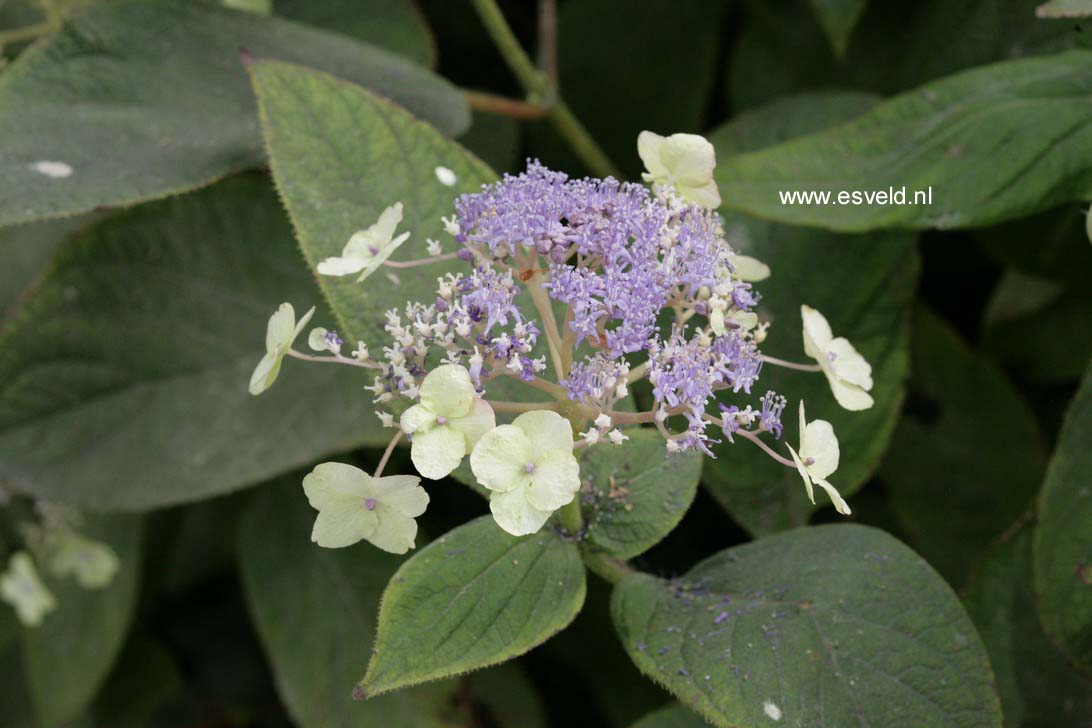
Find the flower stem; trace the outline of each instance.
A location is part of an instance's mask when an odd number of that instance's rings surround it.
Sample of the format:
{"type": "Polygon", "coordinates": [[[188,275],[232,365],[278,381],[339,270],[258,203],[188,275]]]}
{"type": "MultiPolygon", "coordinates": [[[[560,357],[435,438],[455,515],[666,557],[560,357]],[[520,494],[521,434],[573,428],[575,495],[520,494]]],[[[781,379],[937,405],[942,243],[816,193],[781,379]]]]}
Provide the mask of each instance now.
{"type": "Polygon", "coordinates": [[[821,371],[821,367],[817,364],[802,364],[791,362],[773,357],[762,355],[761,358],[763,362],[782,367],[801,371],[816,372],[821,371]]]}
{"type": "Polygon", "coordinates": [[[558,512],[561,525],[565,531],[574,536],[580,534],[584,526],[580,502],[580,496],[578,492],[570,503],[562,507],[558,512]]]}
{"type": "Polygon", "coordinates": [[[374,472],[373,477],[376,478],[380,477],[398,442],[402,439],[404,433],[400,428],[389,443],[380,460],[374,472]]]}
{"type": "Polygon", "coordinates": [[[765,442],[761,440],[759,436],[753,432],[740,429],[733,434],[742,436],[751,441],[770,456],[783,465],[794,468],[796,467],[794,462],[780,455],[771,449],[765,442]]]}
{"type": "Polygon", "coordinates": [[[24,41],[33,40],[56,29],[56,24],[52,20],[38,23],[0,32],[0,47],[13,43],[24,41]]]}
{"type": "MultiPolygon", "coordinates": [[[[539,70],[524,50],[505,19],[495,0],[472,0],[476,10],[498,50],[533,103],[540,103],[547,111],[546,117],[585,165],[596,175],[620,177],[618,170],[567,106],[557,95],[557,91],[548,74],[539,70]]],[[[543,55],[547,58],[552,58],[552,51],[548,51],[543,55]]]]}
{"type": "Polygon", "coordinates": [[[584,559],[585,563],[589,569],[611,584],[616,586],[624,577],[638,572],[629,563],[606,555],[602,553],[592,553],[584,552],[584,559]]]}
{"type": "Polygon", "coordinates": [[[391,268],[400,269],[411,268],[455,259],[459,256],[457,252],[453,252],[409,261],[394,261],[390,260],[384,261],[383,265],[391,268]]]}

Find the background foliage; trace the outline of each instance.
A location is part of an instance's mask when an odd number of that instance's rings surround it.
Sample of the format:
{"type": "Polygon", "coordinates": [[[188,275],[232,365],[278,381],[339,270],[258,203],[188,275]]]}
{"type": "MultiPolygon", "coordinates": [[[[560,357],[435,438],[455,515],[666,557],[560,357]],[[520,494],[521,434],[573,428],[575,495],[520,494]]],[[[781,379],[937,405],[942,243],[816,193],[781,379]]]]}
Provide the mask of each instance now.
{"type": "MultiPolygon", "coordinates": [[[[625,177],[640,174],[634,139],[640,130],[703,132],[715,144],[729,242],[772,265],[760,312],[775,323],[765,347],[772,356],[799,358],[798,304],[818,307],[874,364],[876,405],[865,414],[839,411],[818,379],[787,370],[763,372],[766,385],[807,398],[810,416],[832,420],[843,444],[838,484],[855,508],[851,526],[807,502],[797,477],[742,446],[717,448],[717,460],[665,462],[640,434],[621,450],[586,453],[581,465],[587,536],[579,545],[545,532],[515,540],[496,530],[463,471],[429,488],[432,500],[412,562],[362,544],[336,552],[312,547],[300,476],[323,456],[373,466],[385,437],[353,375],[289,364],[276,387],[259,399],[245,392],[268,314],[282,300],[320,307],[315,321],[376,344],[378,313],[428,292],[436,269],[369,278],[367,290],[308,271],[393,199],[403,199],[412,246],[436,236],[454,195],[521,168],[528,155],[578,176],[591,171],[557,130],[556,117],[519,120],[470,107],[465,91],[523,96],[468,0],[275,0],[271,2],[164,0],[0,0],[0,484],[12,498],[0,526],[0,556],[16,548],[27,496],[80,506],[87,531],[115,549],[123,567],[108,589],[95,593],[56,583],[60,608],[33,630],[0,609],[0,713],[4,726],[610,726],[771,725],[782,715],[802,725],[1078,726],[1092,723],[1092,255],[1086,211],[1092,195],[1092,28],[1089,3],[1033,0],[562,0],[555,15],[559,94],[625,177]],[[777,189],[884,189],[933,187],[933,206],[782,206],[777,189]],[[40,160],[64,160],[72,174],[58,178],[34,170],[40,160]],[[642,573],[609,573],[609,559],[632,559],[642,573]],[[435,184],[436,165],[456,171],[456,188],[435,184]]],[[[537,4],[513,0],[500,5],[525,48],[541,45],[537,4]]]]}

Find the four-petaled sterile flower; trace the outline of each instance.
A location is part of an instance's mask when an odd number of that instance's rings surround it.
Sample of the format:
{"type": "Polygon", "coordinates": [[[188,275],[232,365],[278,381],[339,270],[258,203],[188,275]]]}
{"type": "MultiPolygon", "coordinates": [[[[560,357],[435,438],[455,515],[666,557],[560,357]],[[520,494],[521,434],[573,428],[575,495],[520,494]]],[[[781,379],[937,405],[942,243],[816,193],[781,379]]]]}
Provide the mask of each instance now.
{"type": "Polygon", "coordinates": [[[535,533],[543,526],[554,511],[572,501],[580,487],[579,465],[573,453],[574,442],[571,425],[555,411],[537,410],[519,415],[512,424],[499,426],[484,435],[471,454],[470,462],[474,475],[481,484],[491,490],[490,507],[496,521],[503,530],[517,536],[535,533]]]}
{"type": "Polygon", "coordinates": [[[406,232],[392,239],[397,226],[402,220],[403,203],[399,202],[384,210],[376,223],[367,229],[356,232],[350,238],[343,250],[341,256],[327,258],[318,263],[317,270],[319,274],[331,276],[342,276],[360,273],[357,282],[364,280],[382,265],[409,237],[410,233],[406,232]]]}
{"type": "Polygon", "coordinates": [[[760,282],[770,277],[771,271],[768,265],[753,257],[737,254],[732,256],[730,260],[736,277],[745,282],[760,282]]]}
{"type": "Polygon", "coordinates": [[[679,133],[664,137],[649,131],[642,131],[638,137],[638,153],[647,170],[642,176],[645,181],[673,187],[681,197],[698,205],[715,209],[722,203],[713,175],[716,163],[714,149],[711,143],[699,135],[679,133]]]}
{"type": "Polygon", "coordinates": [[[248,389],[252,395],[260,394],[269,388],[277,378],[283,358],[291,347],[294,340],[305,327],[315,312],[314,306],[296,322],[294,309],[290,303],[283,303],[269,319],[266,337],[266,354],[259,362],[252,375],[248,389]]]}
{"type": "Polygon", "coordinates": [[[834,337],[829,323],[821,313],[803,304],[801,311],[803,326],[803,338],[805,353],[817,361],[830,386],[836,400],[843,408],[854,411],[868,409],[873,405],[873,399],[869,393],[873,385],[870,365],[848,340],[842,337],[834,337]]]}
{"type": "Polygon", "coordinates": [[[84,589],[99,589],[105,587],[111,583],[119,568],[119,560],[114,551],[107,545],[85,537],[74,531],[66,529],[51,535],[48,560],[49,570],[59,576],[73,576],[84,589]]]}
{"type": "Polygon", "coordinates": [[[405,433],[412,435],[411,460],[420,474],[429,479],[443,478],[457,468],[465,455],[472,450],[484,434],[495,427],[495,418],[492,408],[478,396],[467,368],[458,365],[446,364],[436,368],[427,375],[420,387],[420,402],[406,410],[401,416],[400,425],[405,433]]]}
{"type": "Polygon", "coordinates": [[[802,399],[799,406],[799,453],[787,444],[797,469],[803,480],[810,500],[814,504],[813,482],[823,488],[828,494],[840,514],[847,515],[851,513],[850,507],[826,478],[837,469],[840,456],[839,445],[831,424],[824,420],[806,421],[804,405],[802,399]]]}
{"type": "Polygon", "coordinates": [[[419,486],[420,477],[400,475],[375,478],[356,467],[342,463],[328,462],[317,465],[303,480],[303,488],[312,507],[319,511],[312,532],[312,541],[323,547],[332,548],[346,547],[365,539],[382,550],[403,555],[414,546],[417,529],[415,518],[423,514],[429,501],[428,493],[419,486]]]}
{"type": "Polygon", "coordinates": [[[45,614],[56,609],[56,600],[39,576],[30,555],[25,551],[18,551],[10,558],[7,569],[0,576],[0,599],[12,605],[20,621],[27,626],[34,627],[40,625],[45,614]]]}

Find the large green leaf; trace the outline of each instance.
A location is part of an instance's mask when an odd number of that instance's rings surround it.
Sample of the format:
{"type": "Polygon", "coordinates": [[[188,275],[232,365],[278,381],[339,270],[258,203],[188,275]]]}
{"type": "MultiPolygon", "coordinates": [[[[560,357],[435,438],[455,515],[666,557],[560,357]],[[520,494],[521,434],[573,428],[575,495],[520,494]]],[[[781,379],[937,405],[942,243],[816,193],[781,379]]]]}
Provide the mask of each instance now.
{"type": "Polygon", "coordinates": [[[272,0],[276,14],[298,21],[353,36],[368,43],[403,55],[425,66],[434,66],[436,53],[434,41],[421,13],[413,0],[272,0]]]}
{"type": "MultiPolygon", "coordinates": [[[[828,317],[836,335],[847,337],[873,365],[875,405],[867,411],[848,412],[836,404],[823,375],[765,366],[756,394],[772,389],[790,398],[783,418],[787,442],[797,443],[797,402],[803,398],[810,418],[831,421],[841,445],[841,462],[831,481],[847,496],[859,488],[878,466],[894,429],[908,368],[910,306],[918,274],[918,259],[912,236],[900,233],[845,235],[780,225],[741,215],[726,215],[729,242],[771,265],[772,277],[755,285],[762,297],[758,310],[761,317],[772,322],[769,337],[761,346],[765,354],[791,361],[807,361],[802,346],[800,305],[808,304],[828,317]]],[[[717,458],[704,464],[703,481],[717,500],[751,533],[765,533],[805,523],[815,507],[808,500],[798,473],[773,461],[744,440],[723,444],[714,449],[717,458]]],[[[873,102],[866,95],[835,93],[796,96],[745,114],[710,135],[722,164],[731,162],[735,154],[855,115],[873,102]]]]}
{"type": "Polygon", "coordinates": [[[304,728],[334,728],[368,725],[413,728],[445,725],[443,718],[455,684],[446,682],[400,692],[362,703],[353,699],[353,687],[367,661],[375,633],[376,618],[384,586],[401,560],[364,543],[345,549],[322,549],[309,541],[314,515],[296,478],[265,485],[249,505],[241,523],[238,542],[239,562],[249,607],[273,669],[279,692],[294,720],[304,728]]]}
{"type": "MultiPolygon", "coordinates": [[[[256,398],[247,393],[248,376],[261,356],[267,318],[281,301],[293,301],[299,314],[322,299],[295,249],[290,228],[265,177],[237,178],[200,193],[133,209],[85,232],[64,249],[0,342],[0,475],[31,494],[100,509],[142,509],[198,499],[250,485],[327,453],[387,439],[371,411],[359,372],[287,362],[274,389],[256,398]]],[[[329,323],[329,314],[319,312],[315,323],[329,323]]]]}
{"type": "Polygon", "coordinates": [[[977,241],[997,262],[1026,274],[1056,281],[1078,290],[1087,284],[1088,270],[1092,268],[1092,248],[1086,228],[1086,205],[1070,204],[1037,215],[972,232],[977,241]]]}
{"type": "Polygon", "coordinates": [[[631,726],[631,728],[702,728],[709,725],[702,717],[690,710],[678,704],[672,704],[648,714],[631,726]]]}
{"type": "Polygon", "coordinates": [[[123,646],[136,603],[138,580],[140,571],[142,520],[136,516],[87,516],[80,529],[85,535],[108,544],[118,557],[120,566],[112,582],[105,588],[93,590],[84,589],[72,578],[58,578],[42,573],[57,602],[57,609],[47,615],[39,627],[25,630],[23,636],[24,667],[28,688],[39,724],[44,728],[59,726],[76,717],[89,705],[113,666],[123,646]]]}
{"type": "Polygon", "coordinates": [[[1092,682],[1075,672],[1044,633],[1037,616],[1032,581],[1032,529],[1023,527],[994,549],[976,573],[974,579],[964,598],[964,603],[984,642],[997,680],[1006,726],[1040,726],[1044,728],[1085,725],[1092,721],[1092,682]]]}
{"type": "Polygon", "coordinates": [[[638,668],[718,726],[766,726],[782,720],[786,725],[1000,726],[1001,715],[987,658],[974,628],[953,592],[919,556],[882,531],[855,525],[830,525],[789,531],[723,551],[705,560],[681,578],[669,581],[642,574],[627,576],[616,588],[611,609],[620,638],[638,668]]]}
{"type": "Polygon", "coordinates": [[[14,310],[21,297],[28,294],[26,289],[46,268],[52,257],[69,236],[89,223],[86,218],[81,217],[0,229],[0,257],[5,263],[0,269],[0,315],[6,315],[14,310]]]}
{"type": "Polygon", "coordinates": [[[1088,367],[1079,391],[1071,404],[1041,491],[1038,504],[1039,522],[1035,530],[1034,553],[1035,586],[1041,619],[1048,634],[1071,658],[1088,670],[1092,670],[1092,484],[1092,450],[1088,447],[1092,439],[1092,366],[1088,367]]]}
{"type": "Polygon", "coordinates": [[[253,54],[313,64],[361,83],[393,99],[452,134],[464,130],[470,121],[464,98],[445,81],[395,55],[325,31],[189,0],[129,0],[99,4],[68,24],[59,34],[25,52],[0,79],[0,138],[7,140],[0,164],[0,224],[84,212],[100,206],[135,203],[204,185],[229,173],[265,164],[253,103],[239,55],[241,47],[253,54]],[[60,162],[70,167],[70,175],[55,177],[36,170],[37,162],[60,162]]]}
{"type": "Polygon", "coordinates": [[[1089,105],[1092,51],[1073,51],[1049,57],[1008,61],[970,70],[924,86],[886,101],[855,121],[813,135],[720,162],[716,174],[726,206],[779,221],[853,231],[883,227],[948,228],[981,226],[1027,215],[1067,201],[1092,197],[1092,168],[1084,152],[1092,143],[1092,115],[1089,105]],[[886,191],[905,188],[908,197],[931,188],[932,204],[783,204],[780,194],[795,191],[828,192],[834,201],[840,193],[886,191]]]}
{"type": "Polygon", "coordinates": [[[149,728],[157,712],[179,692],[181,680],[177,666],[169,651],[149,637],[141,635],[129,641],[119,657],[116,665],[90,708],[77,720],[67,724],[65,728],[149,728]]]}
{"type": "Polygon", "coordinates": [[[867,0],[809,0],[819,22],[828,38],[835,53],[840,59],[845,57],[853,31],[865,10],[868,4],[867,0]]]}
{"type": "Polygon", "coordinates": [[[496,664],[525,653],[568,625],[580,610],[585,596],[585,570],[575,543],[563,541],[549,529],[527,537],[516,538],[502,531],[490,516],[483,516],[446,534],[406,561],[393,576],[383,595],[374,652],[360,688],[368,696],[496,664]]]}
{"type": "MultiPolygon", "coordinates": [[[[362,88],[315,71],[280,62],[258,62],[250,65],[276,184],[293,219],[303,252],[313,269],[324,257],[338,255],[353,232],[374,223],[383,209],[399,201],[404,202],[404,218],[399,230],[412,232],[398,256],[422,257],[427,238],[442,240],[450,253],[455,243],[443,230],[440,218],[453,213],[453,200],[458,194],[475,191],[495,176],[485,165],[431,127],[362,88]],[[436,168],[444,165],[456,175],[457,183],[450,187],[437,180],[436,168]]],[[[345,331],[353,338],[372,342],[382,335],[383,312],[408,300],[433,301],[436,278],[454,267],[440,264],[400,270],[392,277],[381,270],[359,285],[353,275],[335,279],[324,275],[318,279],[345,331]]]]}
{"type": "Polygon", "coordinates": [[[1089,45],[1089,39],[1070,21],[1036,21],[1033,14],[1040,0],[894,0],[870,2],[855,28],[844,58],[838,58],[828,42],[829,34],[800,0],[752,0],[744,29],[734,47],[726,69],[727,94],[738,108],[746,108],[800,91],[834,87],[867,89],[887,95],[966,69],[1005,59],[1026,57],[1089,45]]]}
{"type": "Polygon", "coordinates": [[[900,526],[911,538],[912,543],[953,586],[961,586],[983,550],[1031,506],[1045,467],[1045,449],[1034,411],[993,362],[968,347],[944,322],[925,308],[915,311],[912,341],[912,376],[907,414],[900,421],[880,473],[889,488],[890,501],[900,526]]]}
{"type": "MultiPolygon", "coordinates": [[[[558,16],[557,45],[560,85],[565,100],[605,152],[624,174],[635,177],[642,168],[636,149],[637,134],[646,129],[662,134],[702,131],[716,73],[725,3],[704,0],[673,0],[669,3],[625,0],[583,0],[561,4],[558,16]]],[[[546,121],[531,126],[532,151],[550,166],[573,172],[583,169],[571,150],[546,121]]]]}
{"type": "Polygon", "coordinates": [[[590,447],[580,457],[580,475],[585,484],[580,496],[586,519],[585,539],[588,545],[619,559],[629,559],[651,548],[678,525],[693,501],[701,473],[703,456],[694,452],[669,457],[665,455],[663,439],[659,432],[649,429],[627,430],[629,440],[618,446],[590,447]]]}

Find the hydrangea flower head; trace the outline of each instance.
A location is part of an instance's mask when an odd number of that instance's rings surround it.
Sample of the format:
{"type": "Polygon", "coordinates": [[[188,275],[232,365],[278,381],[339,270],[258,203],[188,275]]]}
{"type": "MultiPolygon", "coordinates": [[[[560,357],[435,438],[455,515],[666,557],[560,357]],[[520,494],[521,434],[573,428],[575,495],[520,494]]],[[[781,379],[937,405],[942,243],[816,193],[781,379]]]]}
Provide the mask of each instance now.
{"type": "Polygon", "coordinates": [[[813,483],[819,485],[827,492],[839,513],[849,515],[851,511],[848,505],[833,486],[826,479],[837,469],[840,456],[839,445],[831,424],[824,420],[806,421],[804,405],[802,399],[799,406],[799,452],[788,445],[794,463],[804,483],[810,500],[814,504],[813,483]]]}
{"type": "Polygon", "coordinates": [[[0,599],[8,603],[15,609],[17,617],[25,625],[32,627],[40,625],[45,615],[56,608],[56,600],[39,576],[30,555],[25,551],[18,551],[12,555],[8,563],[8,567],[0,576],[0,599]]]}
{"type": "Polygon", "coordinates": [[[255,368],[250,381],[249,390],[252,395],[260,394],[272,386],[278,375],[283,358],[291,348],[295,339],[306,326],[316,310],[313,306],[296,322],[294,309],[290,303],[283,303],[269,319],[266,336],[266,353],[255,368]]]}
{"type": "Polygon", "coordinates": [[[340,463],[328,462],[319,465],[303,479],[303,488],[312,507],[319,511],[312,532],[312,540],[320,546],[331,548],[347,547],[361,540],[367,540],[382,550],[402,555],[414,547],[417,528],[415,518],[423,514],[429,501],[426,491],[419,486],[420,477],[399,475],[375,478],[356,467],[340,463]]]}
{"type": "Polygon", "coordinates": [[[394,238],[394,233],[403,216],[403,204],[398,202],[384,210],[376,223],[366,229],[353,234],[343,249],[341,256],[327,258],[318,263],[317,270],[319,274],[331,276],[342,276],[360,273],[357,282],[364,280],[382,265],[410,236],[409,231],[394,238]]]}
{"type": "Polygon", "coordinates": [[[836,400],[844,409],[857,411],[870,408],[874,401],[869,393],[873,385],[870,365],[848,340],[842,337],[834,337],[827,319],[818,311],[803,304],[801,311],[803,326],[803,338],[805,353],[817,361],[830,386],[836,400]]]}
{"type": "Polygon", "coordinates": [[[467,368],[446,363],[436,368],[426,376],[420,387],[420,402],[406,410],[401,416],[401,427],[404,432],[412,435],[411,458],[419,473],[428,479],[438,479],[446,476],[458,467],[464,456],[473,449],[483,435],[495,427],[495,418],[492,408],[478,396],[467,368]]]}
{"type": "Polygon", "coordinates": [[[482,485],[491,490],[490,507],[496,521],[506,532],[518,536],[535,533],[543,526],[555,510],[571,502],[580,488],[579,465],[573,453],[574,441],[570,423],[556,412],[545,410],[535,410],[516,417],[512,424],[499,426],[484,435],[471,453],[470,464],[475,476],[482,485]]]}
{"type": "Polygon", "coordinates": [[[665,137],[649,131],[642,131],[638,137],[638,153],[647,170],[642,176],[645,181],[671,186],[686,200],[695,204],[714,209],[721,205],[720,193],[712,177],[716,163],[714,146],[701,135],[678,133],[665,137]]]}

